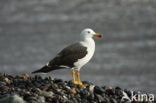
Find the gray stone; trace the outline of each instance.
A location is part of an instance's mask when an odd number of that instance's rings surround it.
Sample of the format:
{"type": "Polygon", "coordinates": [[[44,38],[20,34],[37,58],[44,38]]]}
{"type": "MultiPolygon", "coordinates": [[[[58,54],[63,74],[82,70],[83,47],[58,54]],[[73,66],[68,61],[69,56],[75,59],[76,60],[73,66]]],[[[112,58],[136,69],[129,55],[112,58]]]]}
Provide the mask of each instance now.
{"type": "Polygon", "coordinates": [[[53,98],[54,93],[52,91],[46,92],[48,91],[41,91],[40,94],[45,97],[48,98],[53,98]]]}
{"type": "Polygon", "coordinates": [[[45,98],[43,96],[39,96],[37,102],[38,103],[45,103],[45,98]]]}
{"type": "Polygon", "coordinates": [[[12,95],[14,96],[8,96],[1,99],[0,98],[0,103],[24,103],[26,102],[22,99],[24,98],[22,98],[17,95],[12,95]]]}

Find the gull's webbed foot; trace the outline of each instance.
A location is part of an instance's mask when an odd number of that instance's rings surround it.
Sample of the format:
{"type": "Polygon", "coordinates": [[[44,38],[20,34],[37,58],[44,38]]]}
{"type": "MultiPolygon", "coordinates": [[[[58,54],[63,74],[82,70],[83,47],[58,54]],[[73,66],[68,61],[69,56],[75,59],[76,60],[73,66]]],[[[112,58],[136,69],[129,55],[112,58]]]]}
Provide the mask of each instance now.
{"type": "Polygon", "coordinates": [[[84,86],[84,87],[88,86],[88,84],[84,84],[81,82],[75,81],[74,84],[84,86]]]}

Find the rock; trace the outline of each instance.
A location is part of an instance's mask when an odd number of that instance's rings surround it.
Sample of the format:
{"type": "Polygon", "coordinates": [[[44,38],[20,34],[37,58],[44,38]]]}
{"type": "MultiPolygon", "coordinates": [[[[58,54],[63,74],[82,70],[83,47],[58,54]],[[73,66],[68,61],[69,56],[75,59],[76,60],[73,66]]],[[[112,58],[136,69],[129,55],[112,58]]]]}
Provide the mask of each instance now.
{"type": "Polygon", "coordinates": [[[52,91],[46,92],[48,91],[42,91],[41,90],[40,95],[45,97],[46,98],[53,98],[54,97],[54,93],[52,91]]]}
{"type": "Polygon", "coordinates": [[[51,81],[53,81],[55,79],[52,77],[47,78],[51,81]]]}
{"type": "Polygon", "coordinates": [[[73,81],[68,81],[67,85],[71,87],[74,87],[75,85],[74,86],[73,81]]]}
{"type": "Polygon", "coordinates": [[[95,96],[92,92],[89,97],[89,99],[94,100],[95,96]]]}
{"type": "Polygon", "coordinates": [[[4,82],[1,82],[0,80],[0,86],[4,86],[8,83],[4,82]]]}
{"type": "Polygon", "coordinates": [[[67,85],[63,82],[58,82],[57,84],[62,87],[63,85],[67,85]]]}
{"type": "Polygon", "coordinates": [[[46,77],[45,80],[52,81],[54,81],[54,78],[50,76],[48,77],[46,77]]]}
{"type": "Polygon", "coordinates": [[[89,88],[89,92],[93,93],[94,91],[94,89],[95,85],[90,85],[89,88]]]}
{"type": "Polygon", "coordinates": [[[60,97],[60,103],[66,103],[67,101],[67,99],[63,97],[60,97]]]}
{"type": "Polygon", "coordinates": [[[64,89],[67,91],[71,89],[69,86],[65,86],[64,89]]]}
{"type": "Polygon", "coordinates": [[[26,102],[22,99],[24,98],[22,98],[17,95],[12,95],[14,96],[8,96],[4,98],[0,99],[0,103],[24,103],[26,102]]]}
{"type": "Polygon", "coordinates": [[[30,96],[25,99],[28,101],[37,101],[38,99],[37,98],[33,96],[30,96]]]}
{"type": "Polygon", "coordinates": [[[63,93],[61,89],[53,89],[53,92],[58,95],[63,95],[63,93]]]}
{"type": "Polygon", "coordinates": [[[3,78],[3,81],[7,83],[8,84],[10,84],[10,80],[6,77],[7,78],[3,78]]]}
{"type": "Polygon", "coordinates": [[[77,92],[75,88],[71,88],[73,89],[69,89],[69,93],[76,94],[77,92]]]}
{"type": "Polygon", "coordinates": [[[24,80],[28,80],[29,76],[28,74],[21,74],[19,77],[23,78],[24,80]]]}
{"type": "Polygon", "coordinates": [[[117,100],[116,100],[113,98],[112,97],[110,101],[112,102],[110,103],[118,103],[117,100]]]}
{"type": "Polygon", "coordinates": [[[129,99],[131,96],[131,92],[126,89],[123,91],[128,95],[129,99]]]}
{"type": "Polygon", "coordinates": [[[56,84],[52,84],[51,87],[57,89],[60,87],[55,83],[56,84]]]}
{"type": "Polygon", "coordinates": [[[99,101],[98,102],[102,103],[100,102],[107,102],[105,101],[104,100],[104,99],[101,95],[97,94],[95,94],[95,98],[99,101]]]}
{"type": "Polygon", "coordinates": [[[110,87],[109,85],[108,89],[112,89],[111,85],[110,87]]]}
{"type": "Polygon", "coordinates": [[[123,90],[122,92],[121,88],[117,87],[115,89],[115,93],[117,96],[117,97],[121,99],[123,96],[123,90]]]}
{"type": "Polygon", "coordinates": [[[54,83],[64,82],[63,81],[62,79],[54,79],[54,83]]]}
{"type": "Polygon", "coordinates": [[[46,85],[41,88],[45,91],[48,90],[51,85],[49,84],[46,85]]]}
{"type": "MultiPolygon", "coordinates": [[[[4,75],[0,74],[0,103],[16,103],[14,102],[27,103],[117,103],[126,102],[123,97],[123,93],[127,94],[127,98],[131,96],[131,94],[129,90],[125,90],[123,91],[120,87],[112,88],[114,87],[98,86],[89,84],[86,88],[80,85],[76,85],[71,81],[64,81],[61,79],[45,78],[45,79],[40,76],[30,77],[26,74],[21,75],[13,76],[6,74],[4,75]]],[[[136,91],[134,94],[137,93],[136,91]]]]}
{"type": "Polygon", "coordinates": [[[10,88],[7,86],[2,86],[1,85],[0,90],[5,91],[6,91],[10,88]]]}
{"type": "Polygon", "coordinates": [[[75,88],[76,92],[79,93],[80,93],[80,90],[77,88],[75,88]]]}
{"type": "Polygon", "coordinates": [[[73,103],[80,103],[75,99],[74,98],[73,103]]]}
{"type": "Polygon", "coordinates": [[[111,87],[108,87],[108,89],[106,91],[107,94],[110,95],[114,95],[115,94],[115,90],[111,87]]]}
{"type": "Polygon", "coordinates": [[[42,80],[42,77],[39,75],[35,75],[35,78],[33,79],[38,80],[42,80]]]}
{"type": "Polygon", "coordinates": [[[101,94],[105,92],[106,91],[102,88],[98,86],[95,86],[94,89],[94,93],[101,94]]]}
{"type": "Polygon", "coordinates": [[[83,103],[87,103],[88,100],[84,99],[82,99],[81,102],[83,103]]]}
{"type": "Polygon", "coordinates": [[[41,91],[41,89],[39,88],[35,88],[35,92],[36,91],[40,93],[41,91]]]}
{"type": "Polygon", "coordinates": [[[8,76],[8,74],[6,73],[0,73],[1,76],[4,77],[8,76]]]}

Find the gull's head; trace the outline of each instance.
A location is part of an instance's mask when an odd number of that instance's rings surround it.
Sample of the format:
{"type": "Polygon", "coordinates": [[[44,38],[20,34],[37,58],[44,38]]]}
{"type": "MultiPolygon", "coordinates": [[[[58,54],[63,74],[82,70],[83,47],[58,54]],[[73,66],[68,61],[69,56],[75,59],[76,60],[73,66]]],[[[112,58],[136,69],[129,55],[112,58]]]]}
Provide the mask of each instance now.
{"type": "Polygon", "coordinates": [[[87,28],[83,30],[80,35],[82,38],[91,38],[95,36],[96,37],[102,38],[102,36],[100,34],[96,33],[91,29],[89,28],[87,28]]]}

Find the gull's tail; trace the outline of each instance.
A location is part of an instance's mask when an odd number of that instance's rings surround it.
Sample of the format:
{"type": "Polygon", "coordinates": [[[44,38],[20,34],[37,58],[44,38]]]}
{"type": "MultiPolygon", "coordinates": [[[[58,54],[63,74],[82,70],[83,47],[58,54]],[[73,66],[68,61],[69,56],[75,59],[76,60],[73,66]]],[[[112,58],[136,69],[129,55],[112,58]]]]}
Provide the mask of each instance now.
{"type": "Polygon", "coordinates": [[[47,73],[54,70],[58,69],[62,69],[61,68],[57,66],[53,67],[51,67],[46,65],[44,66],[40,69],[33,72],[32,73],[32,74],[37,73],[47,73]]]}

